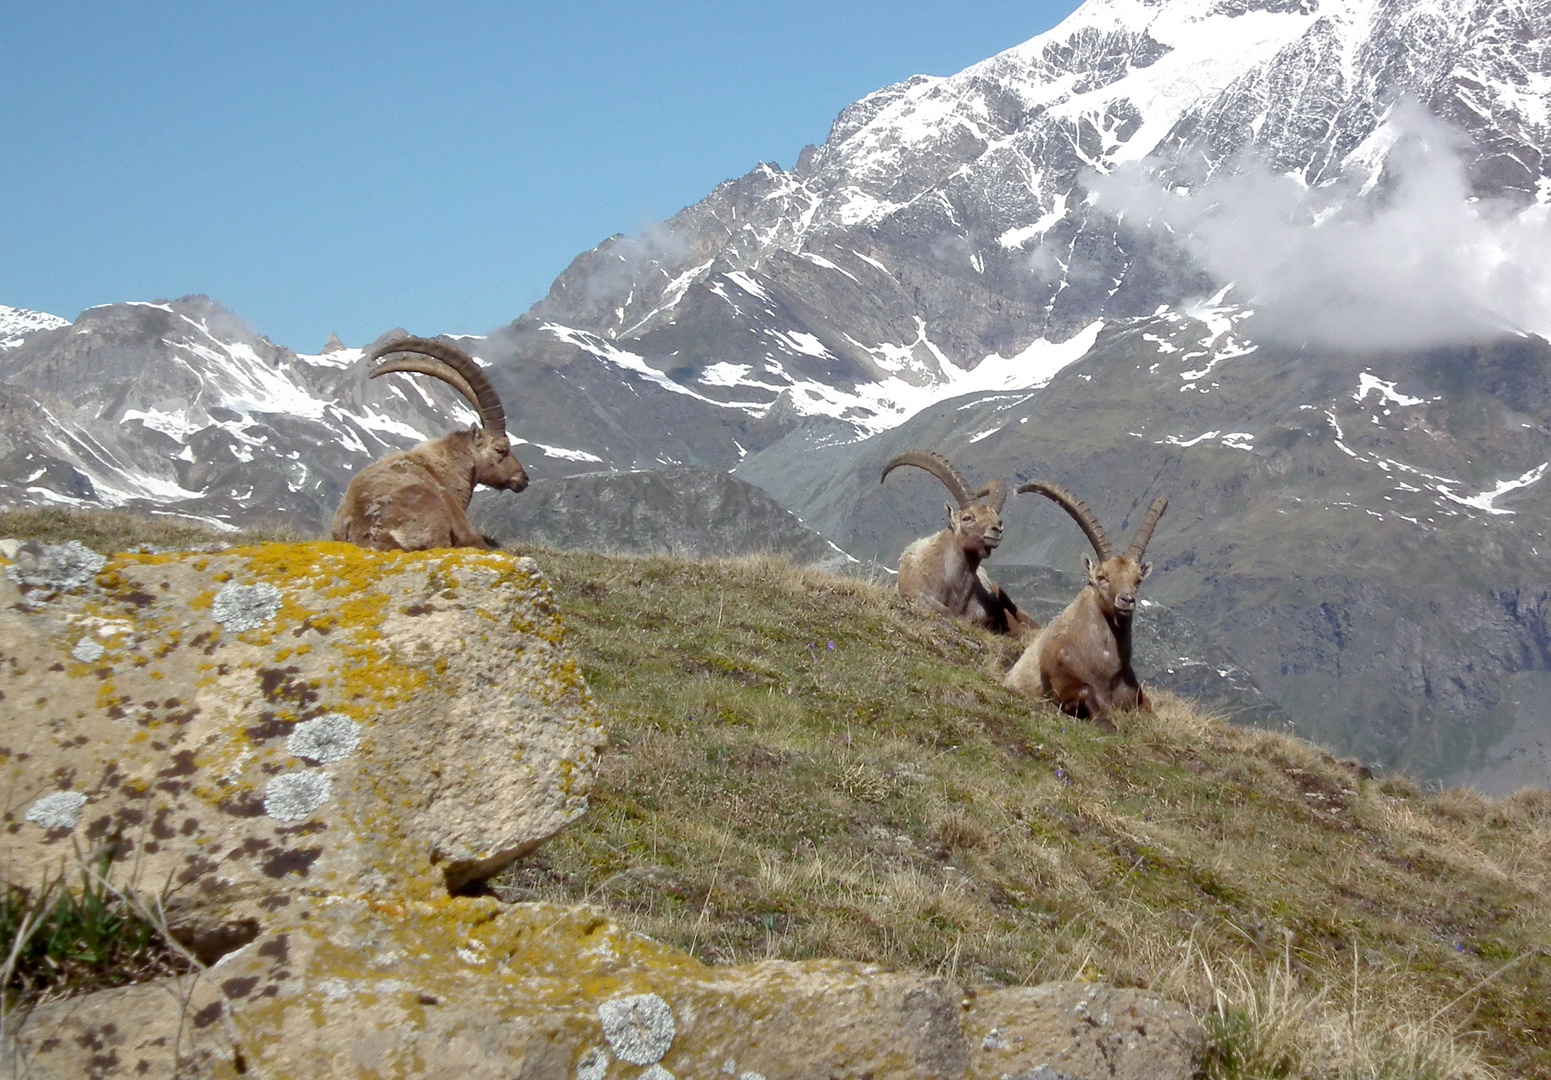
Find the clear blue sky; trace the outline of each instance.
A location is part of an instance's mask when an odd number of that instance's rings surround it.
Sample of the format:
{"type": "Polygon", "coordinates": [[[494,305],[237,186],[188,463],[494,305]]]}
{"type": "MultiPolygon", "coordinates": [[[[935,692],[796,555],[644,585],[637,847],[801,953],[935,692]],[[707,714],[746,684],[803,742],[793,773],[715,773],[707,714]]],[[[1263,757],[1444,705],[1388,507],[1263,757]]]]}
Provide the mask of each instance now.
{"type": "Polygon", "coordinates": [[[0,303],[74,318],[85,306],[206,292],[279,343],[314,352],[332,329],[355,346],[398,324],[418,333],[483,332],[521,315],[575,255],[609,236],[662,220],[763,159],[790,168],[804,144],[822,141],[835,114],[854,99],[917,72],[948,75],[1052,27],[1078,0],[961,0],[617,3],[169,2],[15,0],[0,7],[0,303]]]}

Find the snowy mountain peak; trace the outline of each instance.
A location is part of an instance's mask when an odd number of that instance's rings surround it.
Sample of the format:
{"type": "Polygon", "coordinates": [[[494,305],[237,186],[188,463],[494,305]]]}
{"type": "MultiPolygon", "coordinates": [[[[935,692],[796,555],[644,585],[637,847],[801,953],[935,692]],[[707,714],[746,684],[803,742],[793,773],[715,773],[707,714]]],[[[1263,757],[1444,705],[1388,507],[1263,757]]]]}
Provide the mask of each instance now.
{"type": "Polygon", "coordinates": [[[69,324],[69,320],[47,313],[0,305],[0,350],[9,349],[20,345],[26,335],[40,331],[55,329],[69,324]]]}

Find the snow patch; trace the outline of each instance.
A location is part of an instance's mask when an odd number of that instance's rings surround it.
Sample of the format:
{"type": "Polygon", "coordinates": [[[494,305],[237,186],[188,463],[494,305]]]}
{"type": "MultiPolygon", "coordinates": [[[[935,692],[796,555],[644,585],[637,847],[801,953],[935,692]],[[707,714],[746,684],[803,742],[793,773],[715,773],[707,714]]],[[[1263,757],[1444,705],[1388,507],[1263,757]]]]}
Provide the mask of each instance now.
{"type": "Polygon", "coordinates": [[[1413,397],[1399,393],[1394,382],[1386,382],[1365,371],[1360,376],[1359,388],[1353,395],[1354,401],[1361,404],[1370,392],[1378,393],[1380,404],[1389,403],[1399,406],[1411,406],[1424,404],[1426,399],[1413,397]]]}

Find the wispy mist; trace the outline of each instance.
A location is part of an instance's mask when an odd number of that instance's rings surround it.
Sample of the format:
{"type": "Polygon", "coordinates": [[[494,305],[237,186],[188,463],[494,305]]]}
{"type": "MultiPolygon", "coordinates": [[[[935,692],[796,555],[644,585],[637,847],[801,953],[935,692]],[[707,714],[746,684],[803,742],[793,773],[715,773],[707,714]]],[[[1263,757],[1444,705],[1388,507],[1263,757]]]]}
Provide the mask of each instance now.
{"type": "Polygon", "coordinates": [[[1546,205],[1518,206],[1474,199],[1466,176],[1466,138],[1416,104],[1402,103],[1366,144],[1367,158],[1384,172],[1382,182],[1365,172],[1316,189],[1250,161],[1193,189],[1167,188],[1147,162],[1089,179],[1100,204],[1133,226],[1165,227],[1220,283],[1234,283],[1236,296],[1256,310],[1251,335],[1263,340],[1367,350],[1456,344],[1511,329],[1551,335],[1551,229],[1546,205]]]}

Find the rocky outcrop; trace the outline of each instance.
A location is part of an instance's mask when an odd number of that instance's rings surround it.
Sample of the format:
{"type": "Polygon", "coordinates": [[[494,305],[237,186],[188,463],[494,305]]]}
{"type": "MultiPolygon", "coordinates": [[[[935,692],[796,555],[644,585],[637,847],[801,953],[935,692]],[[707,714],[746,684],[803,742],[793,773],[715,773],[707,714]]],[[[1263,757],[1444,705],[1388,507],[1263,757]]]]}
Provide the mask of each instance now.
{"type": "Polygon", "coordinates": [[[583,814],[603,733],[596,707],[568,650],[548,585],[533,560],[475,551],[383,555],[340,543],[259,546],[217,554],[96,555],[78,545],[18,550],[0,586],[0,689],[7,715],[0,742],[7,880],[26,884],[82,853],[112,854],[114,880],[154,892],[167,882],[174,927],[208,959],[267,922],[269,914],[299,895],[434,897],[496,871],[583,814]]]}
{"type": "Polygon", "coordinates": [[[196,979],[105,992],[39,1007],[21,1022],[0,1063],[36,1080],[167,1074],[176,1059],[189,1076],[292,1078],[457,1076],[470,1080],[632,1080],[863,1077],[932,1080],[1015,1077],[1025,1080],[1183,1080],[1191,1075],[1201,1036],[1188,1012],[1144,992],[1077,983],[971,992],[946,979],[890,973],[846,962],[776,962],[712,969],[675,950],[622,930],[592,911],[541,904],[503,905],[490,898],[447,898],[437,902],[387,904],[351,899],[299,902],[274,928],[196,979]]]}

